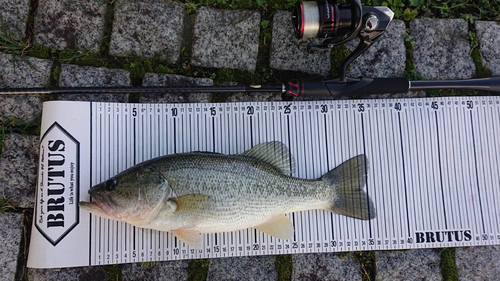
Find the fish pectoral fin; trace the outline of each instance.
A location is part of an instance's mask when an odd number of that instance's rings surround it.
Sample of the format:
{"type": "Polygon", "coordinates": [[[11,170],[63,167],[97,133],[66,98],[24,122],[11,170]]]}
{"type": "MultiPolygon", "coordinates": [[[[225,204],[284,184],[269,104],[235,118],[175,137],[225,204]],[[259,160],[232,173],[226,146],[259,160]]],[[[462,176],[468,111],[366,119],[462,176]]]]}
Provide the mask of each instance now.
{"type": "Polygon", "coordinates": [[[178,230],[174,230],[171,232],[183,242],[192,247],[198,249],[202,249],[202,237],[200,233],[191,229],[176,229],[178,230]]]}
{"type": "Polygon", "coordinates": [[[294,228],[292,223],[285,215],[281,215],[275,219],[260,225],[253,227],[267,234],[277,238],[286,240],[292,238],[294,233],[294,228]]]}
{"type": "Polygon", "coordinates": [[[288,147],[284,144],[277,141],[273,141],[259,144],[248,150],[241,155],[255,158],[265,162],[273,166],[285,174],[289,174],[294,172],[295,168],[295,161],[289,151],[288,147]]]}
{"type": "Polygon", "coordinates": [[[196,209],[202,209],[209,201],[211,197],[207,195],[201,194],[189,194],[181,196],[167,199],[167,203],[173,210],[173,211],[177,212],[196,209]],[[171,207],[175,204],[175,210],[171,207]]]}

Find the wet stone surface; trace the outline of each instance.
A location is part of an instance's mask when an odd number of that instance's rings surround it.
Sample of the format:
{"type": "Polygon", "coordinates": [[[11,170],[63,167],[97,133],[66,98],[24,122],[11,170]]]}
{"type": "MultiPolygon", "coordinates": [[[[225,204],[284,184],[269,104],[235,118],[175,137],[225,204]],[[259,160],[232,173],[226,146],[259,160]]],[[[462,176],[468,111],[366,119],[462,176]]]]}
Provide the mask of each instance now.
{"type": "Polygon", "coordinates": [[[241,102],[260,101],[281,101],[282,99],[281,97],[281,93],[268,92],[257,92],[255,93],[235,93],[228,97],[227,102],[241,102]]]}
{"type": "Polygon", "coordinates": [[[415,65],[415,69],[426,78],[433,79],[461,79],[472,78],[475,73],[475,66],[470,54],[470,44],[467,38],[468,30],[468,25],[463,19],[435,19],[421,18],[410,21],[410,34],[413,38],[414,44],[413,60],[415,65]]]}
{"type": "Polygon", "coordinates": [[[349,256],[346,258],[341,258],[334,253],[320,253],[316,254],[298,254],[292,255],[293,267],[292,280],[299,280],[303,281],[310,280],[361,280],[362,278],[360,264],[354,260],[349,256]]]}
{"type": "Polygon", "coordinates": [[[161,262],[157,264],[150,266],[141,266],[141,263],[126,264],[123,266],[122,271],[123,279],[128,281],[137,280],[187,280],[188,276],[188,272],[187,270],[191,262],[192,261],[183,260],[181,261],[171,261],[161,262]]]}
{"type": "Polygon", "coordinates": [[[455,253],[456,257],[456,265],[458,269],[459,276],[459,280],[498,280],[498,276],[500,276],[500,267],[498,263],[500,259],[500,246],[486,246],[463,248],[457,248],[455,253]]]}
{"type": "Polygon", "coordinates": [[[34,44],[56,49],[60,50],[67,49],[77,49],[90,50],[98,52],[104,37],[105,27],[106,2],[99,0],[83,0],[79,1],[67,0],[54,1],[50,0],[39,0],[37,11],[35,18],[35,29],[34,44]]]}
{"type": "Polygon", "coordinates": [[[46,281],[53,280],[78,281],[83,280],[90,281],[94,281],[107,280],[107,274],[105,266],[94,266],[92,267],[82,267],[68,268],[46,269],[39,269],[27,268],[27,274],[28,280],[46,281]]]}
{"type": "Polygon", "coordinates": [[[0,157],[0,183],[0,195],[12,200],[15,207],[29,208],[33,208],[35,195],[38,162],[39,144],[39,138],[36,136],[24,136],[19,134],[11,133],[6,135],[2,154],[0,157]]]}
{"type": "Polygon", "coordinates": [[[256,66],[258,51],[260,27],[260,15],[258,11],[236,10],[222,10],[203,7],[198,7],[194,29],[194,38],[191,61],[193,65],[205,67],[210,67],[240,69],[254,71],[256,66]]]}
{"type": "MultiPolygon", "coordinates": [[[[63,64],[61,67],[61,71],[59,81],[59,87],[127,87],[131,85],[130,74],[128,71],[121,69],[111,69],[103,67],[79,66],[75,65],[63,64]]],[[[128,94],[59,94],[57,100],[87,101],[116,102],[128,102],[128,94]]]]}
{"type": "Polygon", "coordinates": [[[291,12],[285,11],[277,11],[273,18],[272,41],[270,53],[270,67],[279,70],[284,70],[299,71],[314,74],[318,74],[326,76],[330,74],[331,71],[330,50],[317,54],[309,54],[307,50],[308,44],[318,44],[321,42],[317,39],[311,40],[300,40],[296,39],[291,18],[291,12]]]}
{"type": "MultiPolygon", "coordinates": [[[[146,73],[143,82],[143,86],[167,86],[180,87],[203,86],[213,86],[213,80],[206,78],[197,78],[182,76],[180,75],[168,74],[146,73]]],[[[171,103],[194,102],[210,102],[211,94],[207,93],[185,93],[180,92],[176,93],[153,93],[141,94],[140,98],[140,102],[147,103],[171,103]]]]}
{"type": "MultiPolygon", "coordinates": [[[[19,57],[13,59],[12,55],[0,55],[0,88],[10,88],[43,87],[49,84],[53,61],[49,60],[44,60],[25,56],[24,60],[19,57]]],[[[27,95],[22,95],[0,94],[0,117],[16,118],[26,122],[32,121],[41,115],[42,103],[42,99],[40,95],[33,94],[27,95]]]]}
{"type": "Polygon", "coordinates": [[[500,25],[498,22],[488,21],[477,21],[476,24],[477,36],[479,41],[482,60],[485,67],[491,70],[494,76],[500,76],[500,25]]]}
{"type": "Polygon", "coordinates": [[[441,280],[440,258],[438,250],[428,249],[424,249],[422,250],[394,251],[380,251],[376,252],[377,270],[377,280],[441,280]]]}
{"type": "Polygon", "coordinates": [[[22,214],[18,213],[6,213],[4,214],[0,214],[0,225],[2,226],[0,229],[0,266],[1,264],[0,272],[2,280],[15,280],[18,259],[20,248],[20,244],[23,233],[22,224],[22,214]]]}
{"type": "Polygon", "coordinates": [[[255,257],[241,257],[227,258],[211,259],[208,274],[207,280],[235,280],[239,279],[250,280],[276,280],[277,274],[275,267],[275,256],[257,256],[255,257]]]}
{"type": "MultiPolygon", "coordinates": [[[[389,27],[373,45],[369,47],[366,51],[351,64],[346,74],[351,77],[357,77],[361,76],[378,78],[377,77],[387,78],[392,77],[399,77],[404,74],[406,57],[406,50],[404,42],[405,24],[402,20],[394,20],[389,27]]],[[[351,53],[358,45],[360,40],[356,39],[346,43],[346,45],[351,53]]]]}
{"type": "Polygon", "coordinates": [[[124,57],[132,55],[137,55],[146,58],[151,58],[159,55],[161,59],[165,59],[174,64],[179,58],[181,48],[182,38],[183,22],[185,14],[185,9],[183,5],[169,1],[161,0],[118,0],[115,5],[115,12],[109,54],[113,56],[124,57]]]}
{"type": "Polygon", "coordinates": [[[0,0],[0,23],[3,23],[7,34],[11,36],[12,38],[18,40],[23,39],[27,36],[25,34],[30,4],[30,0],[0,0]]]}

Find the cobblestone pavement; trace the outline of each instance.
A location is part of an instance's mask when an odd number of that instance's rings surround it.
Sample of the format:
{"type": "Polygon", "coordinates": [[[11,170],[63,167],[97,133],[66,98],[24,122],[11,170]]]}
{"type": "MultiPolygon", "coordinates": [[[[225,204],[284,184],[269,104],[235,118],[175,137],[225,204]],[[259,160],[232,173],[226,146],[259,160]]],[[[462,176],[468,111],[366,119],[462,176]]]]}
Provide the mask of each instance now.
{"type": "MultiPolygon", "coordinates": [[[[258,67],[260,33],[268,24],[272,31],[272,41],[268,42],[268,67],[281,71],[326,75],[332,72],[331,52],[313,56],[307,53],[307,43],[296,39],[292,31],[289,11],[277,11],[271,22],[263,22],[258,11],[226,10],[198,7],[194,15],[187,12],[185,5],[161,0],[117,0],[113,7],[100,0],[38,0],[37,13],[30,15],[30,0],[0,0],[0,14],[9,33],[18,40],[26,40],[27,18],[34,17],[34,35],[30,39],[32,44],[41,45],[54,50],[106,51],[110,57],[124,58],[130,56],[165,59],[173,63],[181,61],[215,71],[219,69],[233,69],[252,72],[258,67]]],[[[103,266],[62,269],[25,269],[26,242],[30,227],[29,214],[33,204],[38,156],[38,136],[8,133],[1,140],[3,149],[0,158],[0,191],[16,208],[14,212],[0,213],[0,269],[3,280],[90,280],[114,279],[120,275],[124,280],[167,279],[186,280],[193,272],[191,261],[162,262],[145,268],[135,263],[113,268],[103,266]]],[[[348,74],[378,77],[399,77],[404,75],[407,56],[411,56],[415,69],[426,79],[450,79],[475,77],[478,65],[472,59],[470,42],[467,37],[471,27],[463,19],[435,19],[419,18],[409,22],[395,21],[382,39],[353,63],[348,74]]],[[[132,68],[94,67],[31,57],[22,58],[5,54],[0,56],[0,88],[45,87],[49,86],[72,87],[107,86],[213,85],[213,79],[188,77],[174,74],[146,73],[138,80],[132,68]]],[[[211,260],[203,278],[214,280],[273,280],[284,277],[296,280],[360,280],[367,269],[355,255],[319,254],[293,255],[291,259],[280,257],[248,257],[211,260]],[[289,265],[289,271],[283,270],[283,264],[289,265]]],[[[209,93],[198,95],[143,95],[139,96],[113,95],[44,96],[32,95],[0,95],[0,116],[18,119],[28,123],[39,122],[43,99],[127,102],[204,102],[215,101],[209,93]]],[[[442,280],[442,256],[439,250],[426,250],[378,252],[372,257],[371,273],[378,280],[442,280]]],[[[500,269],[500,246],[457,249],[454,254],[460,280],[497,280],[500,269]]],[[[477,21],[472,30],[477,33],[483,66],[491,70],[494,75],[500,75],[500,26],[497,22],[477,21]]],[[[226,101],[279,100],[279,96],[264,93],[256,95],[236,94],[226,97],[226,101]]],[[[406,93],[398,96],[424,96],[426,93],[406,93]]],[[[347,46],[352,50],[356,46],[351,43],[347,46]]]]}

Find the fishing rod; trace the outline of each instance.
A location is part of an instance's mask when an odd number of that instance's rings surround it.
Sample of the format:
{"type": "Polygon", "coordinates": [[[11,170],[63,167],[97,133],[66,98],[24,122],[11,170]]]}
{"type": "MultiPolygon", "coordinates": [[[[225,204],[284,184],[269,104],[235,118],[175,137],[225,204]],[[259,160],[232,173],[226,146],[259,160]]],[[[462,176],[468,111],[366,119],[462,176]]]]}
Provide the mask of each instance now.
{"type": "Polygon", "coordinates": [[[435,80],[411,81],[406,78],[369,78],[363,77],[353,78],[346,75],[347,67],[368,48],[379,39],[389,26],[394,17],[394,13],[386,6],[362,6],[359,0],[354,0],[349,4],[338,4],[331,0],[298,2],[292,13],[292,21],[294,26],[295,34],[298,39],[323,38],[322,45],[309,45],[307,50],[311,53],[320,53],[356,38],[360,39],[359,45],[341,64],[338,77],[307,79],[303,80],[294,79],[279,85],[208,86],[186,87],[87,87],[71,88],[27,88],[1,89],[0,94],[116,94],[139,93],[239,93],[272,92],[281,93],[283,101],[310,96],[315,97],[362,96],[374,94],[397,93],[405,93],[409,91],[436,89],[467,89],[500,92],[500,77],[459,80],[435,80]]]}

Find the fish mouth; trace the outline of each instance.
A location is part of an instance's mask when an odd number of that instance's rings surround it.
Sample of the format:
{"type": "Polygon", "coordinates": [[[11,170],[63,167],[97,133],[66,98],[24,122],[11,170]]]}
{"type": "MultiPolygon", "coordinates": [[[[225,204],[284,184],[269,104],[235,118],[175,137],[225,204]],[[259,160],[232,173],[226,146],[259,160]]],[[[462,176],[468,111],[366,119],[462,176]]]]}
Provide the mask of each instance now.
{"type": "Polygon", "coordinates": [[[92,198],[92,202],[80,202],[80,207],[96,214],[100,215],[104,214],[109,217],[113,217],[115,214],[115,207],[114,209],[115,204],[111,197],[107,193],[102,194],[97,192],[95,189],[92,188],[88,191],[92,198]]]}

